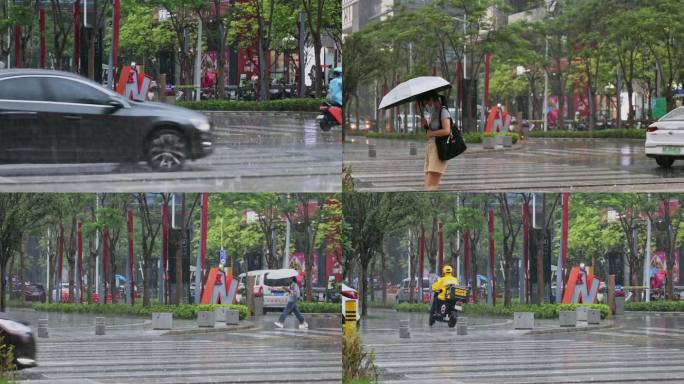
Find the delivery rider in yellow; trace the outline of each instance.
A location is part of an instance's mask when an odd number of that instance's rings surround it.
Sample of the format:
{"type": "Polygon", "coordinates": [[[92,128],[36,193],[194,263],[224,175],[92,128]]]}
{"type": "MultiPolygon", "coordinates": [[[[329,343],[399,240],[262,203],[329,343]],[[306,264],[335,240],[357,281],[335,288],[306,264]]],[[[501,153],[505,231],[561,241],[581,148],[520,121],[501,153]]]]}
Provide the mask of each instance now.
{"type": "MultiPolygon", "coordinates": [[[[438,293],[437,297],[440,302],[446,300],[446,291],[445,287],[449,285],[459,285],[459,280],[453,276],[453,268],[446,264],[443,268],[443,276],[435,282],[432,286],[432,291],[438,293]]],[[[436,305],[437,305],[437,301],[433,300],[433,312],[436,305]]]]}

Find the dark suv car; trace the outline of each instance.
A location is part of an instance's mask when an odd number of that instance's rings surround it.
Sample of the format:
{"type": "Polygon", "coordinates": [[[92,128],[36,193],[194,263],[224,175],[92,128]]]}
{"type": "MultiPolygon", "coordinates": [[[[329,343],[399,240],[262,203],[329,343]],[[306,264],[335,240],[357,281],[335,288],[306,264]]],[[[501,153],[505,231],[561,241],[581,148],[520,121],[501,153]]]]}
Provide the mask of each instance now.
{"type": "Polygon", "coordinates": [[[135,162],[144,160],[156,170],[171,171],[181,169],[185,160],[202,158],[212,152],[211,126],[206,116],[196,112],[160,103],[128,101],[120,95],[78,75],[59,71],[28,69],[0,70],[0,162],[22,163],[117,162],[135,162]]]}

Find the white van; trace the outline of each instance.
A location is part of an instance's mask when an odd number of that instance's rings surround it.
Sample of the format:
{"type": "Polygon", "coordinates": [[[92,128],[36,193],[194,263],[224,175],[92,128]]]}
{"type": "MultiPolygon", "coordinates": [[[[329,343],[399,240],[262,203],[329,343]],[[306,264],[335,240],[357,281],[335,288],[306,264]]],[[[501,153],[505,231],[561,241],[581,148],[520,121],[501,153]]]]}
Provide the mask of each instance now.
{"type": "Polygon", "coordinates": [[[246,301],[245,289],[247,281],[246,276],[255,276],[254,291],[255,297],[263,297],[264,301],[263,310],[265,315],[268,310],[278,311],[283,309],[287,305],[289,294],[285,289],[289,284],[290,279],[268,279],[268,273],[276,270],[271,269],[267,270],[259,270],[249,271],[247,274],[243,273],[239,275],[240,282],[236,299],[238,303],[244,304],[246,301]]]}

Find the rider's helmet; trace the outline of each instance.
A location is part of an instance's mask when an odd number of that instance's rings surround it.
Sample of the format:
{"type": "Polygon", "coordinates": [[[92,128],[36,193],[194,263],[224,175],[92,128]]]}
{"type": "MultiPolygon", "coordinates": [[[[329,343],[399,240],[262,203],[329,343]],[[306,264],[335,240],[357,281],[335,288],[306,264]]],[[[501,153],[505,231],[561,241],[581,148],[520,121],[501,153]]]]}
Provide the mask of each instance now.
{"type": "Polygon", "coordinates": [[[333,68],[333,77],[341,77],[342,75],[342,67],[340,66],[333,68]]]}
{"type": "Polygon", "coordinates": [[[443,275],[452,274],[453,272],[453,268],[451,266],[447,265],[446,264],[443,268],[442,273],[443,271],[443,275]]]}

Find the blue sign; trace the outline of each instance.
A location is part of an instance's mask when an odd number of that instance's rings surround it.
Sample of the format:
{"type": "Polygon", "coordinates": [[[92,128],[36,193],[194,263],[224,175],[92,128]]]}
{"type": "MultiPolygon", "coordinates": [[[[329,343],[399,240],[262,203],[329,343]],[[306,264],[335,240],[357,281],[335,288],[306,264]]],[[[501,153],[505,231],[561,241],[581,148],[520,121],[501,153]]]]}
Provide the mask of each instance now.
{"type": "Polygon", "coordinates": [[[222,248],[220,251],[220,264],[222,265],[226,265],[226,251],[222,248]]]}

